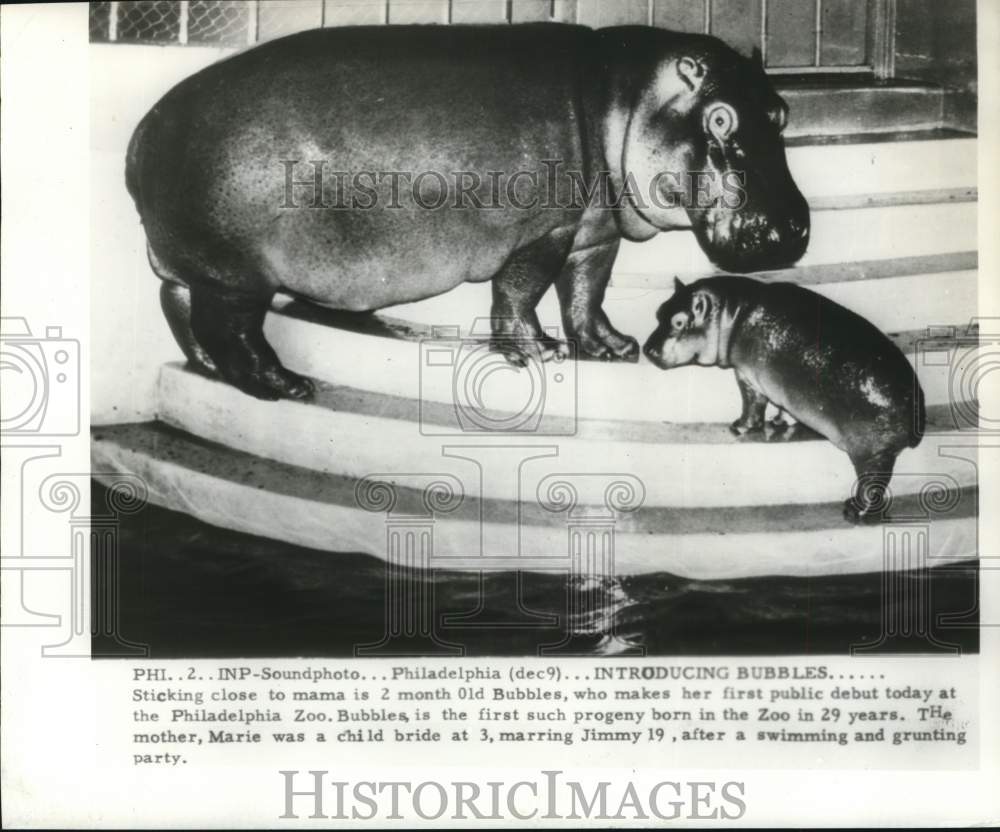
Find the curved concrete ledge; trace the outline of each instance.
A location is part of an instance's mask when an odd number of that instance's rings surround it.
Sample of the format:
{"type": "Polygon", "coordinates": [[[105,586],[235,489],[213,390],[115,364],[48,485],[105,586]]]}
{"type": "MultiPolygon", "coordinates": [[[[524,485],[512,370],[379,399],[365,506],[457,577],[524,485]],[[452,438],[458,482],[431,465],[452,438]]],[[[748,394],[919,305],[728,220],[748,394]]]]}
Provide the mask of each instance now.
{"type": "MultiPolygon", "coordinates": [[[[978,253],[974,251],[960,251],[937,254],[930,254],[796,266],[788,268],[754,273],[752,277],[773,282],[789,282],[811,287],[864,280],[879,280],[897,277],[935,275],[939,283],[945,276],[974,271],[978,268],[978,253]]],[[[628,272],[616,274],[611,284],[616,288],[671,289],[673,276],[663,272],[651,273],[628,272]]]]}
{"type": "MultiPolygon", "coordinates": [[[[548,474],[587,471],[600,464],[602,472],[625,472],[646,484],[647,505],[693,508],[754,505],[797,504],[843,501],[851,491],[855,476],[847,456],[825,440],[803,431],[758,437],[735,438],[723,423],[620,422],[554,417],[542,418],[533,433],[499,435],[463,431],[451,406],[320,384],[315,402],[263,402],[246,396],[231,386],[169,364],[162,369],[158,391],[158,419],[208,441],[260,457],[321,472],[361,478],[374,472],[434,471],[456,476],[465,481],[478,476],[473,462],[455,451],[466,443],[492,448],[493,459],[519,467],[521,480],[486,472],[476,490],[485,497],[513,501],[534,493],[534,482],[548,474]],[[546,455],[521,465],[525,450],[546,455]]],[[[914,494],[933,478],[963,487],[976,487],[978,471],[970,461],[948,456],[945,450],[955,439],[946,429],[947,409],[932,409],[928,433],[918,448],[905,451],[899,458],[893,487],[895,494],[914,494]]],[[[495,423],[502,423],[506,414],[490,413],[495,423]]]]}
{"type": "MultiPolygon", "coordinates": [[[[685,367],[663,372],[643,358],[637,365],[588,361],[536,364],[518,371],[480,345],[451,338],[430,339],[433,330],[426,321],[392,317],[400,308],[381,315],[347,315],[285,301],[268,319],[264,330],[282,360],[294,370],[329,383],[412,400],[455,406],[456,394],[469,400],[488,367],[498,368],[481,387],[484,409],[542,411],[545,415],[602,420],[728,423],[738,417],[742,406],[732,371],[715,368],[685,367]],[[433,363],[428,353],[443,347],[453,352],[452,367],[433,363]]],[[[942,350],[958,350],[961,343],[936,343],[935,361],[925,361],[926,328],[902,331],[893,336],[915,365],[929,406],[949,405],[968,393],[956,389],[952,363],[940,360],[942,350]]],[[[964,333],[968,319],[964,311],[971,303],[963,294],[957,305],[964,309],[954,319],[956,332],[964,333]]],[[[465,289],[480,289],[472,285],[454,290],[465,309],[477,309],[465,289]]],[[[468,316],[442,316],[438,319],[459,329],[459,321],[472,323],[468,316]]],[[[489,300],[483,297],[483,315],[488,315],[489,300]]],[[[871,284],[857,283],[859,287],[871,290],[871,284]]]]}
{"type": "Polygon", "coordinates": [[[957,133],[943,138],[933,133],[872,136],[872,141],[840,141],[831,137],[792,138],[788,141],[787,157],[793,178],[814,209],[839,197],[850,198],[859,193],[878,193],[907,192],[917,187],[928,190],[975,189],[977,181],[977,137],[957,133]],[[919,181],[914,181],[914,171],[919,171],[919,181]]]}
{"type": "Polygon", "coordinates": [[[881,526],[851,527],[839,517],[839,503],[802,506],[736,507],[728,509],[640,509],[625,513],[609,511],[608,506],[581,506],[574,512],[460,495],[435,516],[421,491],[399,483],[393,503],[380,504],[359,498],[358,481],[273,462],[221,447],[150,423],[96,429],[91,440],[94,476],[125,471],[139,475],[148,484],[151,501],[220,526],[327,551],[361,551],[387,560],[387,534],[391,524],[420,525],[432,541],[425,568],[559,570],[624,575],[667,571],[685,577],[703,579],[760,575],[824,575],[914,568],[977,557],[977,492],[972,488],[940,493],[931,501],[906,496],[893,502],[893,522],[881,526]],[[603,548],[603,561],[574,558],[569,550],[574,534],[599,534],[603,548]],[[909,536],[927,556],[918,559],[886,539],[909,536]]]}
{"type": "MultiPolygon", "coordinates": [[[[796,266],[800,268],[842,263],[847,253],[855,261],[915,257],[976,251],[978,247],[977,215],[979,205],[974,201],[958,201],[943,193],[941,198],[948,201],[847,208],[812,212],[809,248],[796,266]],[[845,249],[845,241],[850,241],[849,249],[845,249]]],[[[717,272],[689,231],[675,231],[658,235],[642,243],[624,242],[615,264],[612,283],[623,278],[666,273],[669,278],[676,274],[685,281],[717,272]]],[[[867,187],[859,175],[847,176],[851,194],[867,193],[867,187]]]]}
{"type": "MultiPolygon", "coordinates": [[[[759,274],[767,279],[801,283],[862,315],[885,332],[925,329],[928,324],[967,322],[977,314],[978,275],[975,269],[977,255],[962,251],[954,255],[888,259],[879,264],[873,261],[827,264],[759,274]],[[914,272],[909,269],[934,269],[914,272]]],[[[657,260],[655,269],[636,274],[637,283],[617,286],[615,277],[605,295],[604,309],[618,329],[642,341],[656,327],[655,311],[673,292],[673,276],[678,273],[671,259],[657,260]]],[[[464,284],[442,295],[384,310],[385,316],[423,326],[457,326],[467,330],[476,318],[489,316],[492,286],[488,283],[464,284]]],[[[554,290],[549,290],[536,307],[542,326],[561,327],[561,316],[554,290]]],[[[720,273],[716,268],[695,277],[720,273]]]]}

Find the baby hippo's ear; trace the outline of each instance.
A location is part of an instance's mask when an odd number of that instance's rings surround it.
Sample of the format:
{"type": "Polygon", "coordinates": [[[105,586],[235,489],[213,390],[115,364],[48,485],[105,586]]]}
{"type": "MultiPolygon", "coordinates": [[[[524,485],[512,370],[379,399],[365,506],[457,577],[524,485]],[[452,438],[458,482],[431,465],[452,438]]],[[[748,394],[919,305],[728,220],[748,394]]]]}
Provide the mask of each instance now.
{"type": "Polygon", "coordinates": [[[691,312],[692,314],[692,323],[697,326],[703,325],[711,309],[711,299],[705,292],[695,292],[692,298],[691,312]]]}

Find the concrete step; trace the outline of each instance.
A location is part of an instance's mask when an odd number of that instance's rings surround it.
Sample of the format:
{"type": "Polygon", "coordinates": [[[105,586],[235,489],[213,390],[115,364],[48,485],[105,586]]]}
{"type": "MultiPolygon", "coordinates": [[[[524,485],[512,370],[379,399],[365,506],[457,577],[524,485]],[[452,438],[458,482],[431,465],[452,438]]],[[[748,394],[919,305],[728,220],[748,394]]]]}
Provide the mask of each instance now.
{"type": "Polygon", "coordinates": [[[683,509],[647,506],[641,489],[620,474],[592,474],[612,499],[567,501],[583,474],[552,478],[535,503],[493,500],[441,474],[399,475],[397,485],[388,487],[281,463],[226,448],[154,423],[98,427],[92,433],[92,463],[96,478],[125,471],[140,475],[148,485],[151,501],[222,527],[331,552],[361,551],[388,560],[394,556],[393,535],[405,534],[416,544],[417,566],[437,569],[558,571],[606,576],[665,572],[696,579],[781,575],[813,576],[914,568],[924,563],[909,546],[919,546],[930,566],[977,556],[976,519],[978,492],[971,489],[943,489],[934,498],[900,497],[892,503],[897,524],[857,527],[843,523],[839,503],[683,509]]]}
{"type": "Polygon", "coordinates": [[[790,109],[787,133],[791,136],[818,134],[850,134],[934,129],[944,126],[945,92],[940,88],[917,83],[897,82],[875,86],[870,80],[832,84],[815,80],[794,80],[777,77],[776,82],[790,109]]]}
{"type": "MultiPolygon", "coordinates": [[[[643,358],[636,365],[585,361],[534,363],[519,371],[485,348],[480,340],[489,332],[489,319],[480,317],[477,335],[468,334],[475,327],[474,310],[485,316],[489,308],[489,285],[469,285],[411,308],[424,320],[399,320],[386,315],[349,315],[291,302],[279,306],[267,319],[264,330],[280,357],[292,369],[329,383],[411,400],[453,405],[457,395],[468,401],[474,383],[485,408],[501,411],[541,409],[546,415],[605,420],[728,423],[737,417],[741,403],[731,371],[715,368],[685,367],[663,372],[643,358]],[[455,355],[454,367],[443,367],[431,360],[430,352],[444,348],[455,355]],[[455,340],[447,325],[464,334],[455,340]]],[[[863,313],[890,334],[915,366],[929,405],[942,406],[969,398],[967,391],[957,390],[961,367],[975,356],[975,345],[964,339],[968,322],[975,314],[975,272],[946,278],[939,276],[940,285],[931,285],[928,278],[898,278],[818,286],[818,290],[863,313]],[[927,323],[938,314],[950,316],[940,323],[954,323],[952,338],[928,340],[927,323]]],[[[613,321],[624,330],[645,339],[655,324],[655,309],[669,294],[651,291],[610,290],[605,307],[613,321]]],[[[559,335],[557,303],[550,297],[541,306],[541,320],[559,335]]]]}
{"type": "MultiPolygon", "coordinates": [[[[694,508],[813,503],[843,501],[850,493],[856,477],[846,455],[818,436],[800,440],[785,432],[737,439],[723,423],[665,423],[658,418],[658,403],[654,398],[647,412],[634,415],[648,421],[609,421],[542,414],[527,432],[477,432],[475,428],[517,423],[518,414],[497,410],[472,413],[460,424],[454,406],[322,384],[313,403],[265,402],[248,398],[231,386],[169,364],[162,369],[158,392],[157,418],[164,423],[211,442],[260,457],[322,472],[361,479],[373,473],[438,472],[467,482],[477,477],[477,465],[467,457],[453,455],[463,441],[491,447],[493,455],[505,453],[517,463],[524,448],[540,456],[519,466],[520,479],[484,475],[479,490],[482,496],[507,501],[534,500],[539,481],[546,476],[582,471],[599,459],[603,471],[624,473],[644,483],[647,505],[694,508]]],[[[918,448],[905,450],[898,460],[893,494],[918,494],[932,478],[956,487],[976,487],[976,466],[944,452],[956,440],[949,408],[932,408],[927,434],[918,448]]],[[[650,401],[650,397],[632,396],[631,402],[650,401]]]]}
{"type": "MultiPolygon", "coordinates": [[[[975,253],[955,254],[799,268],[753,275],[768,280],[787,280],[805,285],[864,316],[885,332],[923,329],[927,326],[969,320],[976,314],[978,290],[975,253]]],[[[490,283],[460,285],[447,293],[415,303],[386,308],[380,315],[418,327],[457,326],[464,332],[469,330],[477,318],[489,315],[493,289],[490,283]]],[[[656,275],[644,275],[632,285],[611,285],[606,292],[604,308],[617,329],[643,340],[656,326],[656,309],[673,293],[672,279],[661,272],[656,275]]],[[[555,291],[549,290],[536,309],[544,327],[561,327],[561,315],[555,291]]],[[[322,319],[323,310],[318,310],[317,320],[322,319]]]]}
{"type": "MultiPolygon", "coordinates": [[[[851,208],[813,212],[809,248],[795,267],[806,268],[820,264],[826,265],[950,254],[963,254],[977,251],[977,202],[948,202],[888,205],[871,208],[851,208]]],[[[646,285],[659,279],[661,285],[668,285],[675,275],[686,281],[719,272],[700,248],[692,232],[681,230],[661,234],[643,243],[624,242],[614,266],[611,284],[619,286],[646,285]]]]}
{"type": "Polygon", "coordinates": [[[951,133],[944,139],[937,130],[922,133],[908,134],[905,141],[885,141],[884,137],[870,136],[863,140],[825,137],[793,139],[788,142],[787,155],[789,166],[797,185],[809,201],[814,212],[881,202],[945,202],[975,199],[977,184],[977,138],[966,134],[951,133]]]}

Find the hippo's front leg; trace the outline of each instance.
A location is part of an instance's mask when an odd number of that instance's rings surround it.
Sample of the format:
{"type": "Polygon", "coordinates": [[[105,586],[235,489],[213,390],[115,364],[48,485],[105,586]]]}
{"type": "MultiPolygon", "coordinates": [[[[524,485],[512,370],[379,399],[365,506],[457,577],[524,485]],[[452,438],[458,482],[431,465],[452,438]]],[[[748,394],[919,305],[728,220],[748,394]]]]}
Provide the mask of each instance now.
{"type": "Polygon", "coordinates": [[[568,338],[576,343],[579,357],[604,360],[638,361],[639,347],[636,339],[618,332],[612,325],[602,308],[605,292],[621,240],[617,238],[610,242],[604,242],[577,249],[571,250],[556,283],[564,324],[568,338]]]}
{"type": "Polygon", "coordinates": [[[730,425],[730,430],[737,435],[743,435],[754,432],[762,431],[764,427],[764,420],[768,399],[750,384],[737,375],[737,379],[742,401],[742,412],[740,417],[730,425]]]}

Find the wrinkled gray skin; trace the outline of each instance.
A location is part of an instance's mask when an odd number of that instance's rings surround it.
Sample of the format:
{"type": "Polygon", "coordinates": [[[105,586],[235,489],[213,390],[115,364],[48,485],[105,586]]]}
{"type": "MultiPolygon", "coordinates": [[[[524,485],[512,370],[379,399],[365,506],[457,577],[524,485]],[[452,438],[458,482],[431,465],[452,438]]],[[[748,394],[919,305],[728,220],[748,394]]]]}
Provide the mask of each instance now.
{"type": "Polygon", "coordinates": [[[851,522],[877,522],[883,518],[887,486],[898,454],[905,448],[919,445],[925,426],[925,399],[912,367],[901,351],[870,322],[819,294],[790,283],[764,283],[750,278],[725,276],[703,279],[686,286],[676,281],[674,295],[657,310],[658,326],[644,345],[644,354],[663,370],[691,364],[734,368],[744,409],[731,428],[738,435],[765,430],[765,409],[769,401],[780,409],[772,425],[777,436],[787,435],[786,414],[823,436],[849,455],[859,479],[854,495],[844,504],[844,517],[851,522]]]}
{"type": "Polygon", "coordinates": [[[800,258],[808,241],[809,209],[788,173],[781,134],[788,112],[759,65],[712,38],[638,27],[604,29],[544,24],[488,27],[355,27],[314,30],[267,43],[204,69],[169,91],[137,126],[127,153],[126,182],[144,224],[152,268],[164,281],[160,299],[172,331],[191,363],[260,398],[310,398],[313,382],[284,368],[262,334],[263,318],[276,291],[343,310],[371,310],[434,296],[467,281],[493,281],[493,344],[516,364],[532,353],[551,358],[558,346],[541,331],[534,306],[554,282],[566,332],[583,358],[637,361],[638,343],[614,329],[601,307],[620,239],[645,240],[663,230],[691,227],[708,255],[725,269],[742,271],[780,266],[800,258]],[[316,207],[337,200],[335,179],[318,198],[310,182],[320,163],[329,171],[438,172],[475,171],[486,184],[474,193],[489,205],[489,172],[540,171],[539,185],[519,181],[519,204],[493,208],[455,207],[455,190],[437,211],[419,207],[405,188],[396,207],[382,187],[374,208],[345,210],[316,207]],[[607,171],[611,199],[588,205],[568,198],[568,176],[556,188],[560,208],[544,207],[545,160],[555,160],[590,183],[607,171]],[[707,172],[705,206],[670,207],[669,200],[688,192],[681,177],[664,189],[663,173],[707,172]],[[745,204],[724,199],[723,174],[743,175],[745,204]],[[289,160],[298,160],[291,208],[286,189],[289,160]],[[661,186],[658,201],[642,197],[653,183],[661,186]]]}

